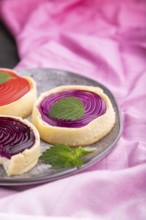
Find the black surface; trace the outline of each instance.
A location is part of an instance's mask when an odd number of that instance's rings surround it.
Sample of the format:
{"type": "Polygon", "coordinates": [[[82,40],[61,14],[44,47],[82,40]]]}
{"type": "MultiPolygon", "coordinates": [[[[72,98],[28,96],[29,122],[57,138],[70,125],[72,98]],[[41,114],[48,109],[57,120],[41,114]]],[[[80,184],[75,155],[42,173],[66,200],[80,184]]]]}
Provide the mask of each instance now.
{"type": "Polygon", "coordinates": [[[8,68],[12,68],[16,66],[16,65],[19,61],[19,59],[18,57],[16,44],[11,34],[10,33],[6,28],[3,23],[0,22],[0,67],[8,68]]]}

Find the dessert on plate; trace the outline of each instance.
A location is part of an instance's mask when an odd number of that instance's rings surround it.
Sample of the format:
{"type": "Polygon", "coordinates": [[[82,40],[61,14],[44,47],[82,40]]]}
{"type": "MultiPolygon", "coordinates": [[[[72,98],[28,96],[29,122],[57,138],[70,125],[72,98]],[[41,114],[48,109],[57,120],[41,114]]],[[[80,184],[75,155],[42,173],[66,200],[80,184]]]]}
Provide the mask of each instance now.
{"type": "Polygon", "coordinates": [[[8,69],[1,68],[0,71],[0,115],[11,115],[25,118],[29,116],[30,115],[32,111],[33,105],[36,99],[36,84],[32,78],[30,77],[22,77],[18,76],[16,71],[8,69]]]}
{"type": "Polygon", "coordinates": [[[32,115],[32,122],[36,127],[40,133],[40,137],[45,141],[52,144],[64,144],[72,146],[84,146],[95,143],[109,133],[113,127],[115,123],[116,118],[114,110],[111,102],[108,96],[99,87],[76,85],[70,85],[64,86],[57,87],[49,91],[42,93],[34,105],[32,115]]]}
{"type": "Polygon", "coordinates": [[[37,130],[30,122],[25,119],[19,118],[20,117],[8,116],[0,116],[0,163],[4,168],[8,176],[11,176],[21,174],[27,172],[37,164],[39,156],[40,156],[40,139],[39,134],[37,130]]]}

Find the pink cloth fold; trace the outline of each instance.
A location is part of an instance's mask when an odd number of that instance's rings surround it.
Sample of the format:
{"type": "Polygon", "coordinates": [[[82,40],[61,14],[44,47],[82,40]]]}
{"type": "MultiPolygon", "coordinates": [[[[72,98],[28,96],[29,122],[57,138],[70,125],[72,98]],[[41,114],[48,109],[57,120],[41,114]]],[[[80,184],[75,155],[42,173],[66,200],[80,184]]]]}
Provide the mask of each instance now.
{"type": "Polygon", "coordinates": [[[17,187],[15,188],[0,188],[0,212],[46,216],[69,216],[83,218],[112,220],[110,219],[127,220],[146,220],[146,214],[146,118],[145,114],[146,100],[146,1],[142,0],[125,0],[121,1],[111,0],[43,0],[2,0],[0,6],[0,17],[10,30],[15,38],[17,43],[20,61],[16,68],[26,68],[47,67],[65,69],[90,77],[104,84],[109,87],[117,99],[122,114],[123,128],[122,136],[112,152],[98,163],[82,173],[77,175],[54,182],[34,187],[26,188],[17,187]]]}

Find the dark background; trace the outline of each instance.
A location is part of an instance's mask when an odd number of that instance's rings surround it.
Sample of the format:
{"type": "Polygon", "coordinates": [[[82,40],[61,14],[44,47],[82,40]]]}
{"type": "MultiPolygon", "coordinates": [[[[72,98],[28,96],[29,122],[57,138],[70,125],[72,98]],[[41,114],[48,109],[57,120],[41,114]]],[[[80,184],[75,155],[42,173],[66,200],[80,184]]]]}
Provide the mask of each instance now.
{"type": "Polygon", "coordinates": [[[19,61],[16,44],[12,36],[8,30],[7,29],[1,21],[0,23],[0,67],[7,68],[14,68],[19,61]]]}

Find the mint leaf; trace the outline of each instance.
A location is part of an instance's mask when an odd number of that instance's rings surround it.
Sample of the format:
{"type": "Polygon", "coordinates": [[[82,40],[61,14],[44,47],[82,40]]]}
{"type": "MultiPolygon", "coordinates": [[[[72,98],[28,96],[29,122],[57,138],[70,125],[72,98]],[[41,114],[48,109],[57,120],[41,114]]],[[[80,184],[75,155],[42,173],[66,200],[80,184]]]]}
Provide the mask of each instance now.
{"type": "Polygon", "coordinates": [[[60,119],[71,120],[76,120],[81,118],[84,114],[84,107],[80,99],[73,97],[66,97],[68,98],[63,98],[54,104],[51,108],[48,114],[49,116],[60,119]]]}
{"type": "Polygon", "coordinates": [[[0,72],[0,84],[2,84],[8,81],[12,78],[13,78],[9,73],[5,72],[0,72]]]}
{"type": "Polygon", "coordinates": [[[72,148],[66,145],[62,144],[57,144],[52,146],[44,152],[42,154],[39,159],[45,163],[48,164],[52,165],[52,168],[56,169],[63,168],[68,168],[75,167],[80,168],[82,165],[83,164],[82,157],[94,151],[96,149],[94,148],[84,148],[80,147],[76,148],[72,148]]]}
{"type": "Polygon", "coordinates": [[[91,147],[86,148],[78,147],[79,148],[75,148],[76,154],[78,157],[81,157],[93,152],[96,148],[89,148],[91,147]]]}

